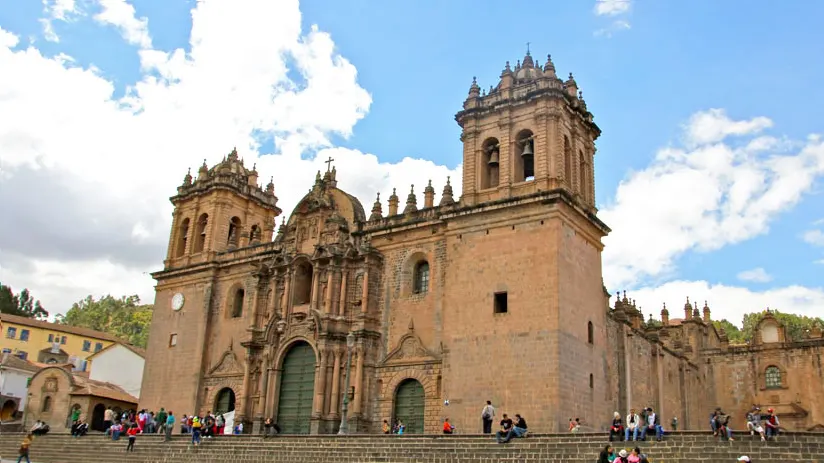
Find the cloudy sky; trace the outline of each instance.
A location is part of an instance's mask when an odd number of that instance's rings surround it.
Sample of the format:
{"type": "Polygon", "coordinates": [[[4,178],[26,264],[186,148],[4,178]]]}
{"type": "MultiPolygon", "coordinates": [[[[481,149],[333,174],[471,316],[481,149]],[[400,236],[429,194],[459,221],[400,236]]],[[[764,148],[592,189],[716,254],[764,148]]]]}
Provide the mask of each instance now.
{"type": "Polygon", "coordinates": [[[218,161],[236,145],[248,164],[256,163],[263,179],[273,175],[281,207],[288,212],[307,190],[326,157],[334,157],[340,186],[359,197],[368,209],[379,190],[386,199],[394,186],[402,193],[431,179],[439,193],[447,176],[460,177],[461,148],[454,113],[460,109],[474,75],[485,89],[495,84],[505,62],[522,58],[527,44],[541,63],[550,52],[561,76],[572,71],[603,133],[597,144],[596,189],[601,218],[615,231],[605,240],[604,272],[610,292],[627,289],[646,313],[682,306],[686,297],[709,302],[715,317],[739,322],[744,313],[769,307],[819,316],[824,308],[824,144],[823,93],[824,65],[813,57],[824,56],[823,3],[790,1],[777,10],[772,1],[637,2],[629,0],[557,2],[478,2],[474,0],[387,2],[379,0],[42,0],[0,0],[0,280],[17,290],[27,287],[55,314],[88,294],[139,294],[146,302],[154,299],[150,273],[163,265],[172,210],[168,200],[189,168],[218,161]]]}

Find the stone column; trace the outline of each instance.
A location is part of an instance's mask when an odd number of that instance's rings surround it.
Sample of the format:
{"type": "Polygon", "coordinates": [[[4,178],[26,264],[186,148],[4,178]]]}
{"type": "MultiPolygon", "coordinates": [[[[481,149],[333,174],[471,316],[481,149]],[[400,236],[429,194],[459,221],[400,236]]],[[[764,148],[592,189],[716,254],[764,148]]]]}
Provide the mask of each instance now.
{"type": "Polygon", "coordinates": [[[260,388],[257,409],[255,415],[258,419],[264,417],[266,410],[265,406],[268,398],[268,392],[269,376],[270,372],[268,354],[262,363],[261,380],[262,383],[260,388]]]}
{"type": "Polygon", "coordinates": [[[324,305],[324,313],[332,313],[332,295],[334,275],[333,269],[329,268],[326,274],[326,287],[324,305]]]}
{"type": "Polygon", "coordinates": [[[366,269],[363,275],[362,290],[362,297],[361,312],[365,314],[368,312],[369,300],[368,301],[369,289],[369,271],[370,270],[366,269]]]}
{"type": "Polygon", "coordinates": [[[317,270],[313,270],[313,274],[310,301],[310,308],[318,309],[317,299],[318,299],[319,275],[319,269],[315,269],[317,270]]]}
{"type": "Polygon", "coordinates": [[[330,407],[330,416],[333,420],[339,418],[339,407],[341,398],[340,393],[340,384],[341,362],[343,351],[337,348],[332,351],[334,357],[332,379],[330,407]]]}
{"type": "Polygon", "coordinates": [[[284,291],[282,295],[281,314],[281,318],[285,319],[287,318],[289,306],[291,305],[290,299],[290,289],[293,284],[292,280],[294,276],[293,277],[293,272],[290,270],[286,272],[285,281],[284,291]]]}
{"type": "Polygon", "coordinates": [[[313,418],[319,418],[323,415],[325,398],[326,373],[328,356],[328,351],[325,347],[319,348],[320,360],[318,370],[317,369],[315,380],[315,395],[313,405],[313,418]]]}
{"type": "MultiPolygon", "coordinates": [[[[358,345],[356,348],[357,358],[356,365],[356,369],[354,381],[355,391],[352,411],[354,415],[360,415],[362,408],[362,399],[363,395],[362,392],[364,361],[364,350],[363,345],[358,345]]],[[[348,391],[344,392],[348,394],[348,391]]]]}
{"type": "Polygon", "coordinates": [[[252,357],[247,349],[246,359],[244,363],[244,372],[243,381],[241,389],[240,406],[236,408],[238,417],[237,417],[236,421],[241,422],[245,421],[246,417],[252,412],[248,406],[251,401],[249,400],[250,388],[250,374],[252,357]]]}
{"type": "Polygon", "coordinates": [[[347,286],[349,271],[344,269],[342,275],[340,297],[338,308],[338,315],[343,316],[345,312],[347,301],[347,286]]]}

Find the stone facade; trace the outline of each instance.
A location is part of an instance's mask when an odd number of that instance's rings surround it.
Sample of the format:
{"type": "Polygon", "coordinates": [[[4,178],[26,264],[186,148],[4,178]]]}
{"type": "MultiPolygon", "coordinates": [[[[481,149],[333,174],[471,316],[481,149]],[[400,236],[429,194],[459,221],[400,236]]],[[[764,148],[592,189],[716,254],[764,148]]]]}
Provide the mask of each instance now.
{"type": "Polygon", "coordinates": [[[317,174],[313,187],[275,232],[275,219],[280,213],[272,184],[259,188],[257,171],[247,169],[235,151],[211,169],[204,163],[195,180],[188,173],[172,200],[176,210],[164,269],[154,274],[158,284],[140,406],[182,413],[235,410],[238,419],[258,426],[266,416],[297,432],[336,433],[346,405],[350,432],[377,432],[382,421],[402,417],[412,432],[437,432],[445,416],[464,433],[481,431],[481,406],[489,399],[503,412],[523,414],[537,432],[564,431],[568,417],[581,417],[594,428],[604,429],[613,411],[653,406],[666,416],[678,416],[681,428],[703,429],[715,404],[740,412],[748,401],[786,403],[798,416],[790,425],[805,429],[822,422],[821,407],[810,388],[821,384],[821,367],[815,368],[818,340],[799,346],[727,347],[708,320],[689,316],[681,323],[648,324],[625,296],[612,305],[602,282],[601,240],[610,230],[596,215],[594,181],[595,141],[600,133],[571,75],[563,82],[550,59],[541,67],[529,54],[513,68],[507,63],[498,85],[483,92],[474,80],[456,121],[462,127],[463,157],[462,197],[456,201],[448,181],[437,204],[431,183],[424,188],[421,206],[413,186],[404,203],[393,191],[385,217],[379,197],[367,218],[360,201],[337,188],[336,169],[317,174]],[[746,385],[725,383],[733,369],[757,391],[760,362],[774,362],[788,378],[785,392],[741,394],[746,385]]]}

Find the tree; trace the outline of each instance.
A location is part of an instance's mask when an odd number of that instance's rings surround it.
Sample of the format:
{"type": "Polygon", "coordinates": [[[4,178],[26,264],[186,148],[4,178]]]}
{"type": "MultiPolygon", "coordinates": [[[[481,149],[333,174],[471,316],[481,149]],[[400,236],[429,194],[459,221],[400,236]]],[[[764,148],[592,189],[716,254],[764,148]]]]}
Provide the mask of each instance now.
{"type": "Polygon", "coordinates": [[[18,294],[14,294],[11,287],[0,283],[0,312],[8,314],[38,319],[44,319],[48,317],[49,313],[42,306],[39,300],[35,300],[31,295],[28,289],[24,289],[18,294]]]}
{"type": "MultiPolygon", "coordinates": [[[[784,325],[786,332],[787,341],[794,342],[802,340],[805,338],[807,331],[815,327],[824,328],[824,319],[780,312],[772,309],[771,313],[778,321],[784,325]]],[[[716,321],[713,322],[717,329],[724,328],[731,343],[748,343],[752,341],[754,337],[756,328],[768,312],[764,311],[745,314],[742,321],[742,329],[726,320],[716,321]]]]}
{"type": "Polygon", "coordinates": [[[132,344],[141,347],[145,347],[147,343],[150,323],[152,316],[152,305],[141,304],[138,296],[134,295],[115,298],[109,294],[96,301],[91,295],[73,305],[64,315],[56,315],[57,323],[86,328],[104,332],[119,337],[132,344]]]}

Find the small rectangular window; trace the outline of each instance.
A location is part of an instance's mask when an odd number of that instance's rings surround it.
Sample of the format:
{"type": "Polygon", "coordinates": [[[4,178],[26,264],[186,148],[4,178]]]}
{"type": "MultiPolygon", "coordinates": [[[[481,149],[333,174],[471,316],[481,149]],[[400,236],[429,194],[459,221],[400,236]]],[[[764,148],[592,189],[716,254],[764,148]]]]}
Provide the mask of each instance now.
{"type": "Polygon", "coordinates": [[[54,334],[49,334],[48,337],[48,341],[49,343],[53,343],[55,338],[54,334]]]}
{"type": "Polygon", "coordinates": [[[169,343],[169,347],[173,347],[176,346],[177,342],[177,335],[178,334],[174,333],[170,335],[169,343]]]}
{"type": "Polygon", "coordinates": [[[89,352],[91,349],[91,341],[85,340],[83,342],[82,350],[85,352],[89,352]]]}
{"type": "Polygon", "coordinates": [[[17,354],[18,357],[23,360],[27,360],[27,356],[28,356],[27,352],[23,351],[18,351],[17,354]]]}
{"type": "Polygon", "coordinates": [[[15,339],[16,337],[16,328],[12,327],[7,328],[7,332],[6,337],[10,339],[15,339]]]}
{"type": "Polygon", "coordinates": [[[9,348],[3,348],[2,351],[3,354],[11,353],[13,351],[9,348]]]}
{"type": "Polygon", "coordinates": [[[508,307],[507,292],[499,292],[494,294],[494,313],[499,314],[508,312],[508,307]]]}
{"type": "Polygon", "coordinates": [[[102,350],[103,348],[103,347],[102,343],[99,343],[99,342],[95,344],[95,347],[94,352],[98,352],[102,350]]]}
{"type": "Polygon", "coordinates": [[[67,337],[66,336],[62,336],[61,339],[60,344],[65,345],[67,341],[67,337]]]}
{"type": "Polygon", "coordinates": [[[27,342],[29,339],[30,331],[26,329],[22,329],[20,335],[20,340],[24,342],[27,342]]]}

